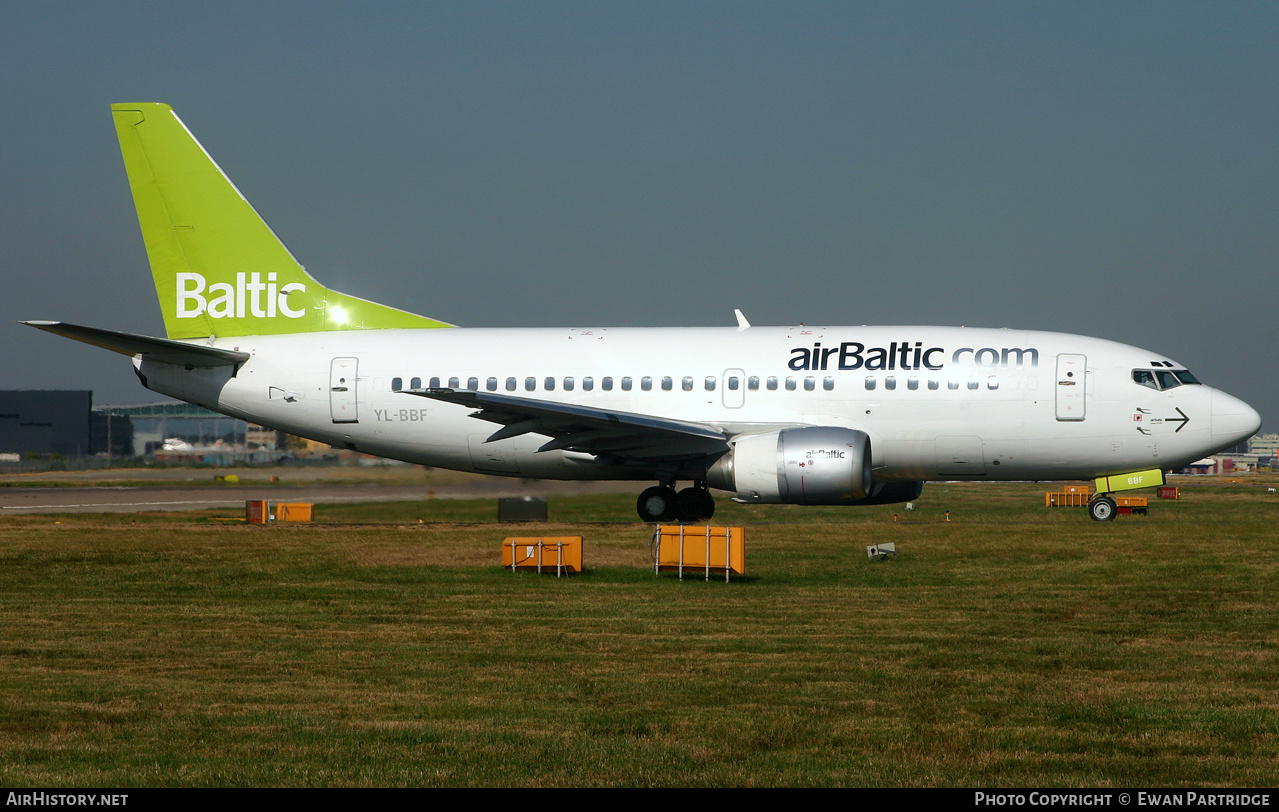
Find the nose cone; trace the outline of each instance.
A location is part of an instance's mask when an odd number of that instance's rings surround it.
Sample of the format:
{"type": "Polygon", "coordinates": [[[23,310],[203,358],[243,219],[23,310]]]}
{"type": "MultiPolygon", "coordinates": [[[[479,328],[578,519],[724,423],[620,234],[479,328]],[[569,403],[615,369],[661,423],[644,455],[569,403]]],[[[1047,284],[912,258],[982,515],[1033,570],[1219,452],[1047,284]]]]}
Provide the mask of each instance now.
{"type": "Polygon", "coordinates": [[[1257,411],[1241,400],[1218,390],[1214,390],[1211,399],[1211,431],[1214,447],[1218,449],[1227,448],[1248,439],[1257,433],[1261,425],[1261,418],[1257,411]]]}

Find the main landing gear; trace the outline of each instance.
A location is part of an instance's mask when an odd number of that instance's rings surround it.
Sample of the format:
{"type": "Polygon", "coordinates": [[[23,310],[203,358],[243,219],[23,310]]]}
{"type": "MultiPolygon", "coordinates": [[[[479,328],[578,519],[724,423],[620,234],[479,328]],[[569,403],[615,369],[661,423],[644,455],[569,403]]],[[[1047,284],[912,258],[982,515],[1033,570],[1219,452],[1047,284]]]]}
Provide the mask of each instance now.
{"type": "Polygon", "coordinates": [[[676,492],[672,484],[651,487],[642,492],[637,501],[637,511],[642,521],[649,523],[669,522],[677,520],[684,525],[708,520],[714,515],[715,503],[705,483],[699,483],[676,492]]]}
{"type": "Polygon", "coordinates": [[[1117,506],[1115,501],[1107,495],[1098,493],[1092,499],[1088,504],[1088,509],[1090,517],[1096,521],[1106,521],[1113,520],[1117,513],[1117,506]]]}

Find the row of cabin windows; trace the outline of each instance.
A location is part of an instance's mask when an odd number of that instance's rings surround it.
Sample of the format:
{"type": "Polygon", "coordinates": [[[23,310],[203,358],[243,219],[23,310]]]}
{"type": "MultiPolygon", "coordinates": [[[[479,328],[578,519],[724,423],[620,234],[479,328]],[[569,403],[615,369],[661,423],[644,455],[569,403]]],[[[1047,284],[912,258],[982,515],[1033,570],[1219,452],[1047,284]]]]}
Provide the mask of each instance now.
{"type": "MultiPolygon", "coordinates": [[[[429,377],[428,388],[463,388],[474,391],[480,390],[480,378],[472,376],[467,379],[464,388],[459,377],[449,377],[445,385],[440,377],[429,377]]],[[[563,391],[572,391],[580,384],[573,376],[559,379],[563,391]]],[[[611,392],[614,388],[615,380],[611,375],[599,379],[600,390],[611,392]]],[[[525,391],[538,391],[538,377],[527,376],[522,383],[525,391]]],[[[725,386],[732,391],[739,391],[743,381],[737,376],[728,376],[725,386]]],[[[632,391],[635,379],[624,375],[617,381],[622,391],[632,391]]],[[[654,384],[654,377],[644,376],[639,379],[639,388],[643,391],[652,391],[654,384]]],[[[676,383],[671,376],[663,376],[659,383],[661,391],[672,391],[676,383]]],[[[745,381],[747,390],[759,391],[761,382],[760,376],[750,376],[745,381]]],[[[588,376],[580,379],[582,391],[594,391],[596,384],[595,378],[588,376]]],[[[694,376],[684,376],[679,383],[682,391],[694,391],[694,376]]],[[[549,376],[542,379],[542,390],[553,391],[557,388],[557,378],[549,376]]],[[[504,390],[514,392],[520,388],[517,377],[506,377],[504,390]]],[[[715,391],[719,380],[713,376],[707,376],[703,383],[704,391],[715,391]]],[[[765,388],[770,391],[779,389],[779,378],[770,375],[764,381],[765,388]]],[[[802,382],[803,389],[810,392],[816,390],[816,377],[806,376],[802,382]]],[[[489,376],[485,381],[486,391],[498,391],[500,379],[489,376]]],[[[796,390],[800,384],[794,376],[784,379],[784,389],[791,391],[796,390]]],[[[391,382],[392,391],[403,391],[403,377],[394,377],[391,382]]],[[[822,382],[823,390],[830,391],[834,389],[834,377],[826,376],[822,382]]],[[[422,377],[412,377],[408,389],[422,389],[422,377]]]]}
{"type": "MultiPolygon", "coordinates": [[[[885,390],[896,390],[899,382],[895,376],[886,376],[883,380],[885,390]]],[[[865,380],[865,389],[874,391],[877,387],[879,379],[875,376],[867,376],[865,380]]],[[[906,388],[913,391],[919,389],[921,382],[919,378],[910,377],[906,379],[906,388]]],[[[986,382],[987,389],[996,390],[1000,387],[1000,380],[992,375],[986,382]]],[[[968,390],[979,390],[981,387],[980,380],[970,379],[964,382],[968,390]]],[[[951,379],[946,381],[947,389],[952,390],[960,390],[962,381],[951,379]]],[[[941,386],[941,381],[930,378],[927,382],[927,390],[939,390],[941,386]]],[[[1017,388],[1013,380],[1013,388],[1017,388]]]]}
{"type": "MultiPolygon", "coordinates": [[[[780,385],[787,391],[796,391],[802,382],[792,375],[780,380],[777,376],[747,376],[745,382],[747,391],[759,391],[762,385],[768,391],[778,390],[780,385]]],[[[594,391],[596,384],[595,378],[588,376],[578,380],[571,376],[558,379],[551,375],[541,379],[542,391],[555,391],[558,385],[565,391],[573,391],[580,384],[582,391],[594,391]]],[[[466,379],[464,388],[460,377],[449,377],[445,384],[440,377],[429,377],[428,388],[463,388],[479,392],[481,379],[473,376],[466,379]]],[[[530,392],[537,391],[539,380],[535,375],[523,379],[523,390],[530,392]]],[[[724,385],[731,391],[738,391],[743,381],[737,376],[728,376],[724,385]]],[[[674,377],[666,376],[660,378],[659,386],[662,391],[673,391],[675,384],[674,377]]],[[[613,391],[615,380],[611,375],[599,379],[599,388],[604,391],[613,391]]],[[[618,381],[621,391],[632,391],[635,380],[629,376],[623,376],[618,381]]],[[[652,391],[654,384],[654,377],[644,376],[639,379],[639,390],[652,391]]],[[[507,377],[504,383],[505,391],[512,392],[519,390],[519,378],[507,377]]],[[[487,377],[483,387],[488,391],[499,391],[499,377],[487,377]]],[[[802,386],[805,391],[815,391],[817,383],[815,376],[804,376],[802,386]]],[[[719,379],[708,375],[703,381],[704,391],[715,391],[719,379]]],[[[694,376],[684,376],[679,383],[682,391],[694,390],[694,376]]],[[[883,378],[884,390],[896,390],[899,382],[894,375],[883,378]]],[[[922,381],[916,377],[908,377],[905,381],[907,390],[919,390],[922,381]]],[[[865,390],[876,390],[879,380],[876,376],[866,376],[865,390]]],[[[834,388],[834,377],[827,376],[822,379],[822,389],[831,392],[834,388]]],[[[404,390],[402,377],[394,377],[391,382],[391,389],[396,392],[404,390]]],[[[422,389],[422,377],[412,377],[409,383],[409,389],[422,389]]],[[[929,390],[940,390],[941,381],[929,378],[925,384],[929,390]]],[[[980,381],[971,379],[964,382],[968,390],[980,390],[980,381]]],[[[1000,387],[999,379],[992,377],[987,380],[986,388],[994,390],[1000,387]]],[[[961,389],[961,381],[950,380],[946,382],[948,390],[961,389]]]]}

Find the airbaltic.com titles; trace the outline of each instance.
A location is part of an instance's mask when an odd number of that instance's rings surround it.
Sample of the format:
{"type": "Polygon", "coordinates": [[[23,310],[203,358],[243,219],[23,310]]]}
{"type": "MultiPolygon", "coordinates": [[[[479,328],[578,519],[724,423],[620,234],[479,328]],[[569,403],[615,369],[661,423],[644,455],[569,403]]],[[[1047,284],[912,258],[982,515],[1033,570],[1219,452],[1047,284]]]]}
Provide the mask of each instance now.
{"type": "Polygon", "coordinates": [[[978,792],[974,796],[974,806],[1004,806],[1009,807],[1032,806],[1060,807],[1067,806],[1134,806],[1144,807],[1161,806],[1270,807],[1270,792],[1224,791],[1213,792],[1175,791],[1074,792],[978,792]]]}

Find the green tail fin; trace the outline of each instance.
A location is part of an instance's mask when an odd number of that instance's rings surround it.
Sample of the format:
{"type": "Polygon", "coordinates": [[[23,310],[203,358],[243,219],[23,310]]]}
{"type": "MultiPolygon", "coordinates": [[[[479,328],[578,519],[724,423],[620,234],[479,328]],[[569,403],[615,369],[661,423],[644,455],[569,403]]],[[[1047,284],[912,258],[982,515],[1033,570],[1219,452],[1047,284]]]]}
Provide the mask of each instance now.
{"type": "Polygon", "coordinates": [[[326,289],[305,271],[167,104],[112,104],[113,116],[169,338],[279,334],[333,330],[448,327],[452,325],[326,289]]]}

